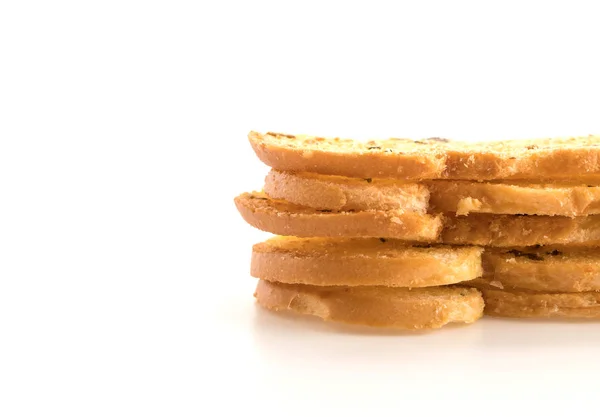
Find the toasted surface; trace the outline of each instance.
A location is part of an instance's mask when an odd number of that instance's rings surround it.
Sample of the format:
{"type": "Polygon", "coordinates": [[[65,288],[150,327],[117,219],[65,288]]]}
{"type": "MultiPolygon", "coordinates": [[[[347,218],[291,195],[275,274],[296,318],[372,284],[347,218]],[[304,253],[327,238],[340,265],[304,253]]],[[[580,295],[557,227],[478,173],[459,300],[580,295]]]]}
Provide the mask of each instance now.
{"type": "Polygon", "coordinates": [[[538,317],[543,318],[600,318],[600,293],[596,292],[568,293],[537,293],[481,288],[485,302],[485,313],[494,316],[530,318],[538,317]]]}
{"type": "Polygon", "coordinates": [[[413,289],[380,287],[323,287],[303,285],[284,284],[260,280],[255,293],[255,297],[261,306],[277,311],[291,311],[297,313],[316,316],[325,320],[379,327],[389,327],[403,329],[429,329],[438,328],[452,322],[472,323],[481,317],[484,305],[481,295],[476,289],[449,287],[438,287],[413,289]]]}
{"type": "Polygon", "coordinates": [[[483,183],[468,181],[429,181],[427,185],[431,193],[430,202],[431,210],[441,212],[455,212],[460,215],[465,215],[471,212],[503,214],[556,215],[573,217],[600,213],[600,187],[583,185],[576,186],[570,185],[542,184],[515,184],[483,183]]]}
{"type": "Polygon", "coordinates": [[[471,214],[467,216],[460,216],[448,215],[444,217],[445,225],[442,234],[442,242],[449,244],[462,244],[501,247],[511,247],[545,245],[600,246],[600,215],[578,217],[511,215],[477,214],[471,214]]]}
{"type": "Polygon", "coordinates": [[[428,207],[429,191],[425,185],[413,183],[403,183],[398,181],[366,178],[367,179],[336,176],[328,176],[311,173],[296,173],[271,170],[265,180],[264,192],[274,199],[282,199],[292,203],[317,209],[346,210],[387,210],[402,209],[406,211],[425,213],[428,207]]]}
{"type": "Polygon", "coordinates": [[[248,138],[256,154],[267,165],[282,171],[296,171],[364,178],[434,179],[491,180],[514,179],[546,180],[552,182],[577,177],[583,182],[600,179],[600,136],[522,140],[476,143],[457,142],[439,138],[433,138],[416,141],[405,139],[376,140],[363,142],[345,139],[271,133],[263,134],[251,131],[248,138]]]}
{"type": "Polygon", "coordinates": [[[545,292],[573,292],[600,291],[600,248],[544,247],[536,248],[502,249],[487,249],[483,255],[483,261],[484,273],[482,281],[495,288],[513,290],[525,290],[545,292]]]}
{"type": "Polygon", "coordinates": [[[252,147],[259,159],[269,166],[282,171],[313,172],[322,174],[364,178],[392,178],[407,179],[440,178],[445,167],[443,153],[426,145],[416,146],[413,141],[405,139],[376,140],[365,142],[336,138],[326,138],[302,135],[289,135],[269,132],[265,134],[250,132],[248,136],[252,147]]]}
{"type": "Polygon", "coordinates": [[[369,239],[350,239],[275,237],[253,246],[251,269],[251,276],[267,280],[293,284],[306,284],[322,286],[345,286],[376,285],[394,287],[426,287],[451,284],[474,279],[482,275],[481,258],[482,249],[478,247],[453,247],[443,246],[425,247],[411,246],[399,241],[375,238],[369,239]]]}
{"type": "Polygon", "coordinates": [[[380,237],[419,241],[433,241],[438,239],[442,224],[442,217],[425,214],[395,210],[385,211],[379,210],[355,211],[321,211],[292,204],[282,200],[276,200],[269,198],[265,193],[243,193],[235,199],[235,203],[242,217],[251,225],[259,229],[275,234],[287,236],[312,237],[380,237]]]}

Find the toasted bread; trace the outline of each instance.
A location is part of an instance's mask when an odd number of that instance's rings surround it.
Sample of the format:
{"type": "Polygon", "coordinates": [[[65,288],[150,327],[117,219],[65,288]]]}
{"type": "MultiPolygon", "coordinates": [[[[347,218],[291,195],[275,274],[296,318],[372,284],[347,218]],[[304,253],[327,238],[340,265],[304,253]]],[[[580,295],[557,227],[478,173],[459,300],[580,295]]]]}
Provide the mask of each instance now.
{"type": "Polygon", "coordinates": [[[484,304],[480,293],[475,289],[451,287],[438,287],[413,289],[380,287],[323,287],[304,285],[284,284],[260,280],[254,295],[261,306],[277,311],[291,311],[297,313],[316,316],[326,320],[352,324],[403,329],[432,329],[441,327],[452,322],[472,323],[482,316],[484,304]]]}
{"type": "Polygon", "coordinates": [[[518,184],[483,183],[467,181],[429,181],[427,185],[431,191],[430,206],[431,211],[446,212],[455,212],[460,215],[466,215],[471,212],[504,214],[556,215],[573,217],[600,213],[600,187],[544,184],[518,184]]]}
{"type": "Polygon", "coordinates": [[[573,292],[600,291],[600,248],[547,247],[536,248],[502,249],[487,248],[483,256],[484,275],[480,282],[485,282],[493,288],[512,290],[523,290],[545,292],[573,292]]]}
{"type": "Polygon", "coordinates": [[[417,146],[409,139],[393,139],[361,142],[348,139],[326,138],[302,135],[289,135],[271,132],[264,134],[250,132],[248,136],[253,149],[260,160],[269,166],[282,171],[312,172],[321,174],[365,178],[389,178],[410,179],[438,178],[442,175],[445,167],[443,152],[425,145],[417,146]]]}
{"type": "Polygon", "coordinates": [[[366,142],[345,139],[271,133],[263,134],[251,131],[248,138],[256,154],[266,164],[281,171],[295,171],[363,178],[394,178],[406,180],[440,179],[483,180],[494,180],[519,179],[554,182],[577,177],[583,182],[600,180],[600,136],[546,139],[521,140],[481,143],[465,143],[436,138],[415,141],[407,139],[374,140],[366,142]]]}
{"type": "Polygon", "coordinates": [[[600,318],[600,292],[564,293],[537,293],[484,288],[482,286],[481,291],[485,301],[485,314],[495,316],[522,318],[600,318]]]}
{"type": "Polygon", "coordinates": [[[240,213],[247,223],[261,230],[280,235],[306,237],[379,237],[418,241],[433,241],[438,239],[442,224],[442,217],[400,210],[335,211],[314,209],[295,205],[282,200],[276,200],[269,198],[265,193],[245,193],[235,198],[235,203],[240,213]]]}
{"type": "Polygon", "coordinates": [[[444,217],[445,225],[442,234],[442,242],[448,244],[460,244],[503,247],[513,247],[541,245],[600,246],[600,215],[573,218],[557,216],[547,216],[476,214],[471,214],[467,216],[454,216],[450,214],[444,217]]]}
{"type": "Polygon", "coordinates": [[[553,182],[577,177],[584,183],[588,180],[597,180],[600,175],[600,136],[589,135],[581,137],[521,140],[514,140],[468,144],[460,143],[435,144],[439,148],[443,146],[446,150],[446,167],[442,178],[451,179],[476,180],[489,180],[524,179],[535,181],[546,181],[553,182]]]}
{"type": "Polygon", "coordinates": [[[425,213],[428,207],[429,191],[425,185],[413,183],[403,183],[398,181],[367,178],[363,179],[335,176],[328,176],[311,173],[296,173],[271,170],[265,179],[264,192],[272,198],[285,200],[291,203],[318,209],[326,209],[343,211],[352,210],[392,210],[399,209],[425,213]]]}
{"type": "Polygon", "coordinates": [[[293,284],[306,284],[322,286],[347,286],[376,285],[394,287],[425,287],[452,284],[477,278],[482,275],[481,258],[482,249],[478,247],[411,246],[400,241],[381,239],[348,239],[276,237],[253,246],[251,268],[251,275],[264,280],[293,284]]]}

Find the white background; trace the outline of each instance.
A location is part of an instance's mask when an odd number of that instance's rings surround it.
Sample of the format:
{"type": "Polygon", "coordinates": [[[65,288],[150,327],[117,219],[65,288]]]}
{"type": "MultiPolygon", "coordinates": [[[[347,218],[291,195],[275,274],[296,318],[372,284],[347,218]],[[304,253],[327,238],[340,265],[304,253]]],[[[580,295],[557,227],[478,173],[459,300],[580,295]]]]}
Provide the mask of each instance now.
{"type": "Polygon", "coordinates": [[[596,11],[589,2],[457,2],[435,3],[326,2],[38,1],[5,1],[0,3],[0,416],[216,416],[232,410],[237,415],[371,415],[382,410],[394,415],[419,415],[432,410],[442,416],[570,412],[577,416],[597,401],[600,324],[485,319],[473,325],[420,334],[383,333],[324,325],[316,321],[275,316],[256,309],[252,296],[255,283],[248,275],[251,245],[266,236],[243,223],[231,201],[237,193],[260,188],[267,170],[254,156],[245,138],[249,129],[357,137],[445,137],[474,140],[600,133],[599,35],[596,11]]]}

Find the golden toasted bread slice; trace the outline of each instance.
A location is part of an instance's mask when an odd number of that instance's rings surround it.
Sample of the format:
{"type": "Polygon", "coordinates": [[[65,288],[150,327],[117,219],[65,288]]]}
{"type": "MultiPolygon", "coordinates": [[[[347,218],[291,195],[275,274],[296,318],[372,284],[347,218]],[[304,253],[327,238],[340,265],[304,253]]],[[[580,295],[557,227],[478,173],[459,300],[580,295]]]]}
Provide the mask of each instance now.
{"type": "Polygon", "coordinates": [[[547,247],[536,248],[502,249],[487,248],[483,256],[484,275],[479,282],[486,283],[494,289],[523,290],[545,292],[573,292],[600,291],[600,248],[547,247]]]}
{"type": "Polygon", "coordinates": [[[302,135],[290,135],[270,132],[265,134],[250,132],[248,136],[252,147],[259,159],[269,166],[282,171],[313,172],[322,174],[364,178],[389,178],[410,179],[440,178],[445,167],[443,152],[426,145],[416,146],[413,141],[405,139],[375,140],[363,142],[348,139],[326,138],[302,135]]]}
{"type": "Polygon", "coordinates": [[[581,217],[542,216],[516,215],[472,214],[468,216],[457,216],[449,215],[445,216],[445,224],[442,234],[442,242],[449,244],[460,244],[501,247],[512,247],[544,245],[600,246],[600,215],[581,217]]]}
{"type": "Polygon", "coordinates": [[[600,180],[600,136],[564,138],[502,141],[498,142],[472,143],[455,142],[439,138],[432,138],[415,141],[407,139],[374,140],[366,142],[345,139],[271,133],[263,134],[251,131],[248,138],[256,154],[266,164],[281,171],[296,171],[364,178],[394,178],[408,180],[436,179],[491,180],[521,179],[552,182],[577,178],[583,183],[600,180]]]}
{"type": "Polygon", "coordinates": [[[481,289],[485,302],[485,311],[486,315],[509,317],[532,318],[536,317],[543,318],[600,318],[600,292],[564,293],[538,293],[522,291],[512,291],[487,288],[481,285],[481,289]]]}
{"type": "Polygon", "coordinates": [[[537,182],[544,180],[551,182],[577,177],[583,184],[588,180],[597,180],[600,175],[600,136],[589,136],[580,137],[521,140],[514,140],[468,144],[460,143],[435,143],[436,148],[446,148],[446,167],[443,177],[448,179],[483,180],[526,179],[537,182]]]}
{"type": "Polygon", "coordinates": [[[280,235],[306,237],[379,237],[418,241],[435,241],[439,236],[442,226],[442,217],[412,212],[405,212],[401,210],[334,211],[328,210],[318,210],[292,204],[282,200],[273,200],[263,193],[244,193],[234,199],[238,210],[247,223],[261,230],[280,235]]]}
{"type": "Polygon", "coordinates": [[[413,289],[380,287],[324,287],[294,284],[284,284],[260,280],[254,295],[261,306],[277,311],[291,311],[297,313],[316,316],[325,320],[352,324],[403,329],[430,329],[439,328],[451,322],[472,323],[482,316],[484,304],[480,293],[476,289],[449,287],[437,287],[413,289]]]}
{"type": "Polygon", "coordinates": [[[425,213],[428,207],[429,191],[425,185],[413,183],[403,183],[398,181],[366,178],[355,178],[336,176],[328,176],[311,173],[296,173],[271,170],[265,179],[264,192],[274,199],[282,199],[295,204],[318,209],[325,209],[345,211],[350,210],[393,210],[397,209],[425,213]]]}
{"type": "Polygon", "coordinates": [[[251,264],[251,275],[266,280],[294,284],[306,284],[322,286],[349,286],[372,285],[395,287],[425,287],[452,284],[473,279],[482,276],[481,257],[482,249],[478,247],[418,246],[411,246],[400,241],[375,238],[360,239],[276,237],[254,245],[251,264]]]}
{"type": "Polygon", "coordinates": [[[427,183],[431,193],[430,204],[430,210],[438,212],[455,212],[460,215],[467,215],[471,212],[477,213],[548,215],[568,216],[573,217],[600,213],[600,187],[583,185],[576,186],[570,185],[540,184],[515,184],[485,183],[466,181],[431,181],[427,183]]]}

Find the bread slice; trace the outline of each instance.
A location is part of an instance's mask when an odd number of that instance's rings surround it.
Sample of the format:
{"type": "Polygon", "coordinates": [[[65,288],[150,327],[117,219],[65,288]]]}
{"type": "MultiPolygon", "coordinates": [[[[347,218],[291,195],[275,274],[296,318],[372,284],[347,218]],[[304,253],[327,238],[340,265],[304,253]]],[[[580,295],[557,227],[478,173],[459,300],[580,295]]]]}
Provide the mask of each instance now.
{"type": "Polygon", "coordinates": [[[276,237],[254,245],[251,264],[251,275],[264,280],[295,284],[306,284],[322,286],[346,286],[377,285],[393,287],[426,287],[451,284],[474,279],[482,275],[481,258],[482,249],[478,247],[411,246],[400,241],[381,239],[349,239],[276,237]]]}
{"type": "Polygon", "coordinates": [[[317,210],[295,205],[282,200],[270,199],[265,193],[243,193],[234,199],[238,210],[247,223],[261,230],[280,235],[306,237],[379,237],[418,241],[433,241],[438,239],[442,226],[442,217],[412,212],[404,212],[400,210],[383,211],[379,210],[357,211],[343,211],[317,210]]]}
{"type": "Polygon", "coordinates": [[[554,182],[577,177],[583,182],[600,180],[600,136],[525,140],[479,143],[469,143],[455,142],[440,138],[432,138],[416,141],[404,139],[375,140],[364,142],[345,139],[271,133],[263,134],[251,131],[248,138],[256,154],[266,164],[281,171],[301,171],[364,178],[394,178],[408,180],[436,179],[489,180],[523,179],[554,182]]]}
{"type": "Polygon", "coordinates": [[[471,214],[467,216],[457,216],[449,215],[445,216],[445,224],[442,234],[442,242],[449,244],[462,244],[501,247],[512,247],[542,245],[600,246],[600,215],[594,215],[585,217],[535,216],[480,214],[471,214]]]}
{"type": "Polygon", "coordinates": [[[282,171],[314,172],[322,174],[364,178],[389,178],[410,179],[440,178],[445,167],[443,151],[439,151],[426,145],[416,146],[412,140],[403,139],[375,140],[364,142],[347,139],[329,138],[301,135],[290,135],[270,132],[265,134],[250,132],[248,136],[252,147],[259,159],[267,165],[282,171]]]}
{"type": "Polygon", "coordinates": [[[600,213],[600,186],[554,184],[518,183],[485,183],[470,181],[450,181],[440,180],[421,183],[409,183],[386,179],[356,178],[322,175],[311,173],[296,173],[271,170],[265,180],[264,192],[272,198],[282,199],[295,204],[319,209],[342,210],[366,210],[371,209],[382,210],[403,209],[407,211],[426,212],[429,205],[432,212],[455,212],[460,215],[466,215],[471,212],[503,214],[556,215],[574,217],[600,213]]]}
{"type": "Polygon", "coordinates": [[[428,207],[429,191],[425,185],[413,183],[403,183],[398,181],[366,178],[367,179],[336,176],[328,176],[311,173],[296,173],[271,170],[265,179],[264,192],[274,199],[282,199],[295,204],[313,208],[345,211],[350,210],[389,210],[400,209],[422,213],[426,212],[428,207]]]}
{"type": "Polygon", "coordinates": [[[492,288],[512,290],[526,290],[544,292],[573,292],[600,291],[600,248],[585,248],[541,247],[539,248],[499,249],[487,249],[483,255],[484,276],[480,282],[488,284],[492,288]]]}
{"type": "Polygon", "coordinates": [[[427,183],[431,193],[430,202],[431,210],[441,212],[455,212],[460,215],[466,215],[471,212],[503,214],[556,215],[573,217],[600,213],[600,187],[583,185],[581,186],[545,184],[521,184],[483,183],[467,181],[431,181],[427,183]]]}
{"type": "Polygon", "coordinates": [[[254,294],[260,306],[277,311],[291,311],[297,313],[316,316],[325,320],[352,324],[403,329],[432,329],[441,327],[452,322],[472,323],[482,316],[484,304],[480,293],[475,289],[451,287],[439,287],[412,289],[380,287],[324,287],[284,284],[260,280],[254,294]]]}
{"type": "Polygon", "coordinates": [[[523,140],[514,140],[471,144],[457,143],[435,143],[438,152],[442,147],[446,149],[446,166],[443,177],[448,179],[483,180],[527,179],[535,182],[545,180],[551,182],[577,177],[583,184],[588,180],[597,180],[600,175],[600,136],[589,135],[581,137],[523,140]]]}
{"type": "Polygon", "coordinates": [[[600,293],[596,292],[566,293],[535,293],[520,291],[512,291],[481,288],[485,303],[485,311],[486,315],[521,318],[600,318],[600,293]]]}

